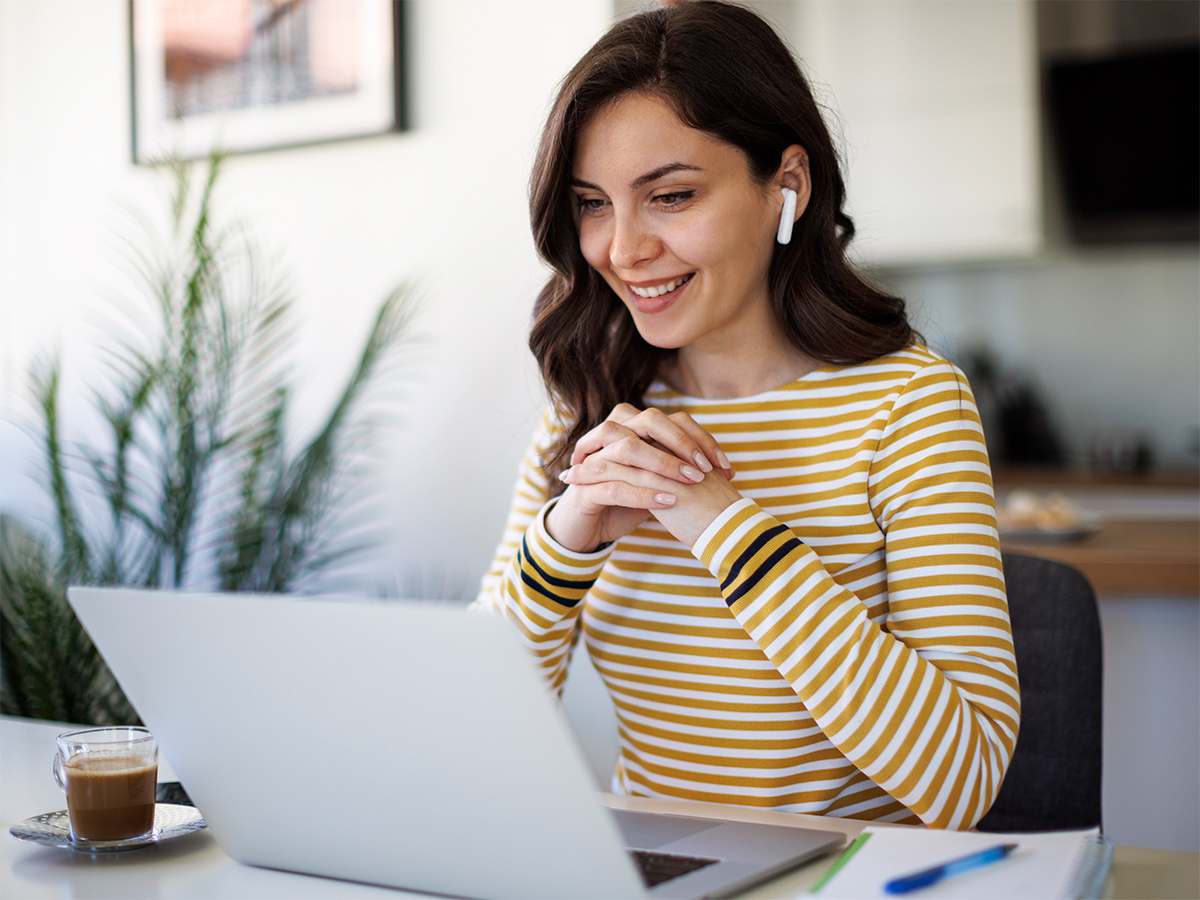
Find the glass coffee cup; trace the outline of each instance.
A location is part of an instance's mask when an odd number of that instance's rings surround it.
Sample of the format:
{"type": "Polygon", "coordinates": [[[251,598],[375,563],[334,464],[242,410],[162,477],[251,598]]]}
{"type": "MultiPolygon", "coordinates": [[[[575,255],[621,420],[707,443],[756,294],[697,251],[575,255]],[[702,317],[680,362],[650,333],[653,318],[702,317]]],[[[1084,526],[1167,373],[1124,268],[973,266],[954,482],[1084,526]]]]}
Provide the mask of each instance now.
{"type": "Polygon", "coordinates": [[[158,754],[156,741],[147,729],[139,727],[107,727],[68,732],[58,736],[53,770],[56,781],[66,796],[72,840],[81,843],[129,840],[152,835],[154,825],[158,754]]]}

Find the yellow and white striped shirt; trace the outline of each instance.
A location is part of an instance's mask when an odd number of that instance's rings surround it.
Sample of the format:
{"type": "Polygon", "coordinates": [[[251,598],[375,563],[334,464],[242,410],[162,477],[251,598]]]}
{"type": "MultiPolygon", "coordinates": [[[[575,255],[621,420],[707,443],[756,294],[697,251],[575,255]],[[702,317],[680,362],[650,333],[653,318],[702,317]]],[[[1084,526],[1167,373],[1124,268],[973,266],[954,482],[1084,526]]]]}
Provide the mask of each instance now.
{"type": "Polygon", "coordinates": [[[621,750],[612,788],[618,792],[969,829],[990,807],[1010,760],[1019,725],[1019,693],[996,529],[990,470],[976,408],[964,376],[949,363],[919,345],[857,366],[823,366],[787,386],[748,398],[713,400],[685,397],[656,382],[645,401],[667,412],[685,411],[716,437],[737,472],[733,482],[744,497],[719,515],[690,551],[653,519],[597,554],[572,553],[546,532],[547,485],[538,465],[555,432],[549,413],[523,464],[505,534],[474,607],[508,616],[539,660],[552,687],[561,691],[572,645],[580,630],[617,707],[621,750]]]}

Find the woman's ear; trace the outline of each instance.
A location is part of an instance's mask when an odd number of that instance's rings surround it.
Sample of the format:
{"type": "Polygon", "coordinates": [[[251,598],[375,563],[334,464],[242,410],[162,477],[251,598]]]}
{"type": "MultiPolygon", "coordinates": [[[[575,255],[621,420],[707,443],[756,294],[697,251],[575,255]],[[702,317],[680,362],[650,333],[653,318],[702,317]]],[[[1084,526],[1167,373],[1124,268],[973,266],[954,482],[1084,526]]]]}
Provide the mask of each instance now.
{"type": "Polygon", "coordinates": [[[781,164],[773,183],[776,191],[785,187],[796,192],[797,200],[793,222],[798,220],[806,208],[811,196],[811,181],[808,155],[805,149],[799,145],[791,145],[782,152],[781,164]]]}

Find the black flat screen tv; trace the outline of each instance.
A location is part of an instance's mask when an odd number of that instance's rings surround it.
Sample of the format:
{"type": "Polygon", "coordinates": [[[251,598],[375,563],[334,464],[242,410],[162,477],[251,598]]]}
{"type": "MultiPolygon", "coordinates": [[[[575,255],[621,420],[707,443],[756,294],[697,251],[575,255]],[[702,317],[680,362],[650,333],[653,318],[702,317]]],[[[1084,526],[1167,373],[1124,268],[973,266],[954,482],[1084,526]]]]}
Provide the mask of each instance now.
{"type": "Polygon", "coordinates": [[[1068,228],[1073,239],[1081,243],[1165,241],[1195,241],[1200,239],[1200,44],[1098,58],[1055,62],[1048,65],[1046,86],[1055,151],[1063,186],[1068,228]]]}

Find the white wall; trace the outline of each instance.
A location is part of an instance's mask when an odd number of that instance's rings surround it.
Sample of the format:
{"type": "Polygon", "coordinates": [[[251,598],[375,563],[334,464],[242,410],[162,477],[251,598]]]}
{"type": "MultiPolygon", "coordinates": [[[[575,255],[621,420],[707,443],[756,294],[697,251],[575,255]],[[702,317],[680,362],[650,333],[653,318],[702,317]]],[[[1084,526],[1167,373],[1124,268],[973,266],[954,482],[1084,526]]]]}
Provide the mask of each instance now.
{"type": "MultiPolygon", "coordinates": [[[[412,132],[232,158],[219,189],[219,208],[246,221],[268,253],[290,274],[298,295],[300,410],[310,425],[322,413],[350,370],[376,305],[395,283],[412,278],[424,299],[423,348],[413,355],[398,408],[403,421],[383,447],[388,466],[372,486],[388,529],[385,553],[358,589],[423,590],[436,594],[471,595],[499,536],[515,471],[543,396],[524,340],[533,299],[544,277],[529,235],[524,193],[537,135],[555,84],[612,19],[611,0],[417,0],[411,3],[412,132]]],[[[124,228],[120,206],[130,200],[147,209],[162,207],[161,177],[131,164],[127,0],[0,0],[0,507],[43,516],[43,492],[33,479],[35,451],[17,423],[26,415],[24,374],[35,353],[58,349],[67,362],[68,423],[79,439],[86,388],[104,332],[97,327],[104,297],[128,284],[115,237],[124,228]]]]}
{"type": "Polygon", "coordinates": [[[1200,261],[1194,244],[1178,248],[1162,247],[1062,250],[1025,263],[883,273],[884,280],[908,300],[914,321],[929,343],[952,357],[975,344],[987,343],[1006,369],[1031,379],[1045,401],[1073,462],[1086,465],[1093,440],[1113,432],[1139,432],[1151,441],[1159,464],[1174,467],[1196,466],[1197,429],[1200,424],[1200,261]]]}

